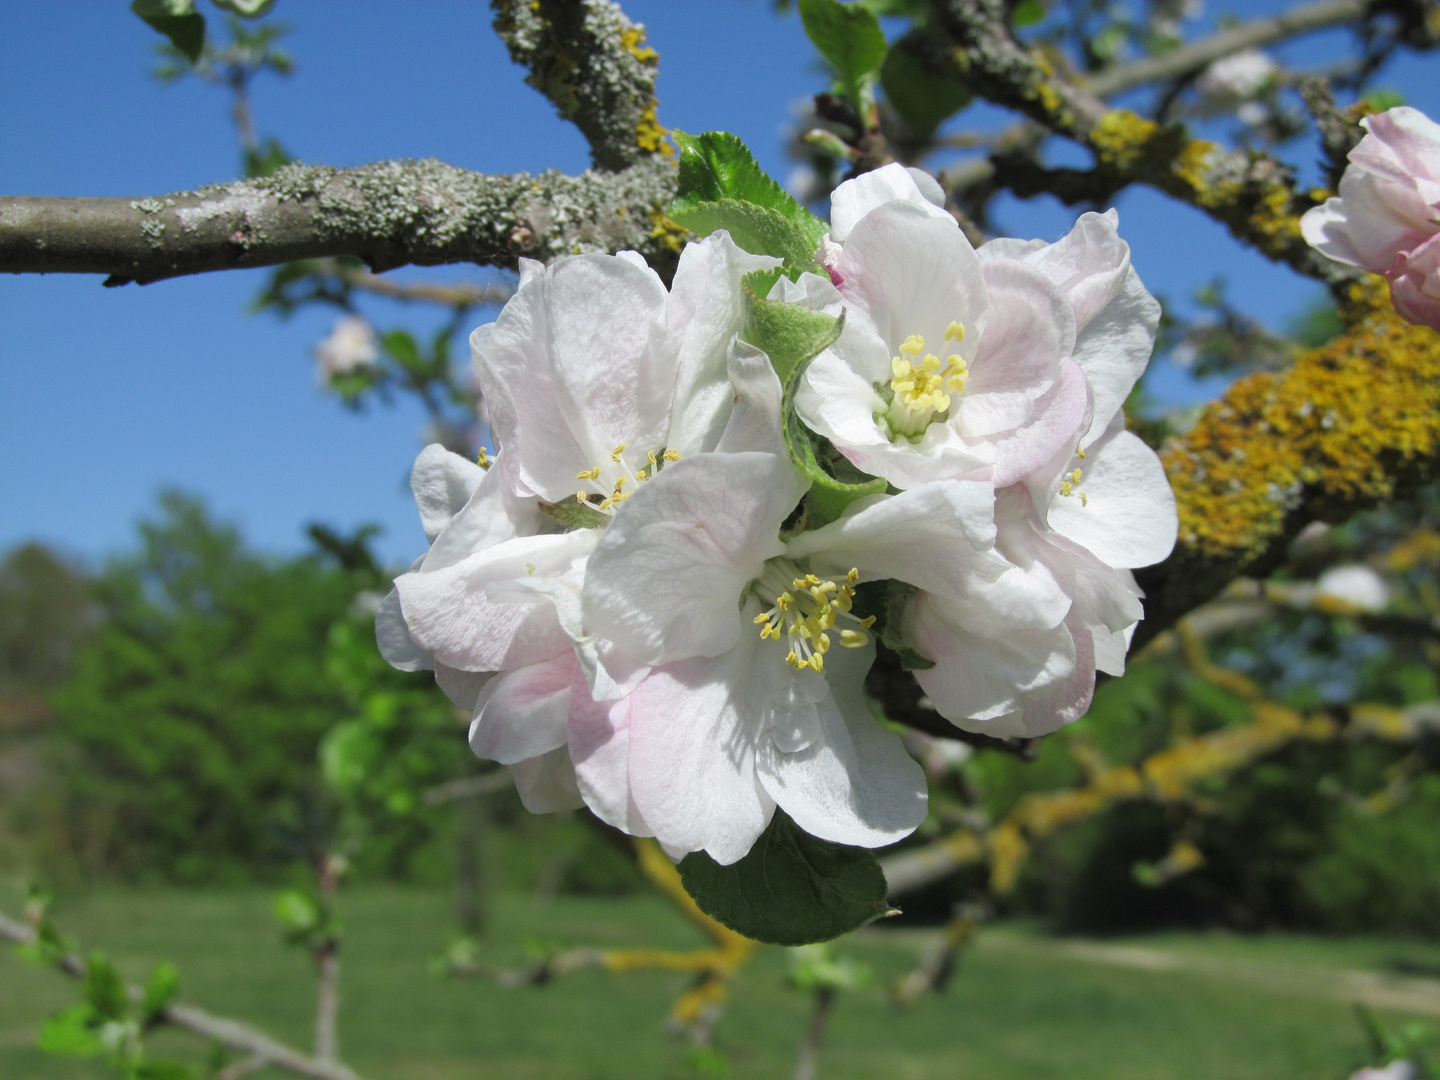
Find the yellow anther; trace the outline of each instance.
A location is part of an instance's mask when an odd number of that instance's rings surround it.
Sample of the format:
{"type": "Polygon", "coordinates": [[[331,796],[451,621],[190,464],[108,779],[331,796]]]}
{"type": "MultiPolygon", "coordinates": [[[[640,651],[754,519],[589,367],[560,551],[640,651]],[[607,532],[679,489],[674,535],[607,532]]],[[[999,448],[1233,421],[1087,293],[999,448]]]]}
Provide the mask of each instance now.
{"type": "Polygon", "coordinates": [[[599,505],[599,509],[602,511],[607,510],[614,506],[616,500],[612,498],[605,498],[599,505]]]}
{"type": "Polygon", "coordinates": [[[922,361],[922,365],[927,371],[936,372],[940,370],[942,365],[939,357],[932,353],[925,355],[922,361]]]}
{"type": "Polygon", "coordinates": [[[1077,484],[1080,482],[1082,475],[1082,471],[1080,468],[1076,468],[1069,474],[1072,484],[1077,484]]]}
{"type": "Polygon", "coordinates": [[[626,482],[628,478],[622,475],[617,480],[614,486],[615,493],[618,493],[626,482]]]}
{"type": "Polygon", "coordinates": [[[840,631],[841,642],[842,646],[850,648],[857,648],[865,646],[868,642],[868,637],[864,634],[858,631],[846,629],[840,631]]]}
{"type": "Polygon", "coordinates": [[[799,664],[799,659],[797,653],[793,650],[788,653],[786,658],[787,662],[793,666],[799,664]]]}
{"type": "Polygon", "coordinates": [[[1085,492],[1079,492],[1082,505],[1082,507],[1088,507],[1088,498],[1085,492]]]}
{"type": "Polygon", "coordinates": [[[682,459],[680,452],[668,448],[663,455],[665,461],[672,462],[676,462],[682,459]]]}
{"type": "Polygon", "coordinates": [[[793,595],[787,592],[776,598],[776,603],[782,612],[787,611],[793,602],[793,595]]]}
{"type": "Polygon", "coordinates": [[[806,575],[804,580],[807,585],[817,585],[821,583],[821,579],[812,573],[806,575]]]}
{"type": "Polygon", "coordinates": [[[1060,485],[1059,490],[1060,496],[1069,497],[1073,492],[1073,484],[1068,480],[1063,480],[1060,485]]]}
{"type": "Polygon", "coordinates": [[[821,654],[817,653],[809,657],[808,665],[814,672],[819,673],[823,671],[823,658],[821,654]]]}
{"type": "Polygon", "coordinates": [[[899,347],[898,351],[903,354],[918,355],[925,347],[925,339],[920,335],[911,334],[907,337],[899,347]]]}
{"type": "Polygon", "coordinates": [[[945,339],[954,341],[958,343],[964,340],[966,331],[964,325],[958,321],[952,321],[948,326],[945,332],[945,339]]]}
{"type": "Polygon", "coordinates": [[[657,463],[657,452],[653,450],[648,452],[648,461],[651,466],[655,466],[657,463]]]}
{"type": "Polygon", "coordinates": [[[894,356],[891,363],[892,369],[892,374],[896,379],[903,378],[909,375],[912,369],[910,362],[899,356],[894,356]]]}
{"type": "Polygon", "coordinates": [[[622,454],[628,445],[627,443],[621,442],[615,449],[611,451],[610,457],[613,462],[619,462],[622,454]]]}
{"type": "Polygon", "coordinates": [[[876,620],[876,616],[871,615],[859,621],[862,629],[868,630],[873,626],[876,620]]]}
{"type": "Polygon", "coordinates": [[[822,633],[817,636],[816,643],[818,652],[822,655],[828,652],[831,642],[829,635],[825,633],[822,633]]]}
{"type": "Polygon", "coordinates": [[[483,469],[487,469],[491,466],[492,462],[487,453],[486,448],[482,447],[478,451],[477,464],[483,469]]]}
{"type": "Polygon", "coordinates": [[[582,471],[576,475],[576,479],[585,480],[594,480],[598,479],[601,473],[601,468],[597,466],[588,470],[582,471]]]}
{"type": "Polygon", "coordinates": [[[1083,460],[1086,456],[1085,451],[1081,448],[1077,448],[1076,453],[1077,457],[1083,460]]]}
{"type": "Polygon", "coordinates": [[[771,618],[770,613],[763,613],[758,615],[752,620],[755,625],[768,624],[771,618]]]}
{"type": "Polygon", "coordinates": [[[847,575],[847,581],[851,584],[857,583],[859,579],[859,573],[857,568],[851,568],[847,575]]]}

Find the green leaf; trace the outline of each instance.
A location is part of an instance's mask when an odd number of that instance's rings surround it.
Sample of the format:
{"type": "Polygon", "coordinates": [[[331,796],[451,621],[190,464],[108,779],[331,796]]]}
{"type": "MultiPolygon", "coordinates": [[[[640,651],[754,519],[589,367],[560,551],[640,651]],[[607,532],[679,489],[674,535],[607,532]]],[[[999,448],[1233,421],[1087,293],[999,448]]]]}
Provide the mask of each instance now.
{"type": "Polygon", "coordinates": [[[678,864],[682,882],[703,912],[737,932],[760,942],[792,946],[830,939],[860,927],[889,912],[886,881],[874,852],[868,849],[829,843],[806,833],[778,808],[770,825],[745,857],[730,866],[721,866],[703,852],[690,853],[678,864]]]}
{"type": "Polygon", "coordinates": [[[179,990],[179,971],[173,963],[162,962],[153,969],[145,984],[144,993],[140,1007],[140,1015],[143,1022],[148,1025],[157,1022],[163,1013],[176,998],[179,990]]]}
{"type": "Polygon", "coordinates": [[[800,231],[808,248],[805,264],[813,262],[814,251],[829,227],[795,201],[783,187],[761,169],[746,146],[738,137],[726,132],[708,132],[697,137],[673,130],[671,134],[680,152],[678,193],[669,210],[670,217],[697,232],[696,225],[684,218],[700,205],[728,199],[748,203],[773,211],[800,231]]]}
{"type": "Polygon", "coordinates": [[[921,60],[903,47],[891,48],[881,69],[880,80],[889,102],[910,130],[919,138],[929,139],[943,122],[970,103],[972,96],[966,87],[954,80],[932,73],[921,60]]]}
{"type": "Polygon", "coordinates": [[[1012,21],[1015,28],[1022,28],[1037,24],[1046,17],[1046,6],[1043,0],[1022,0],[1012,11],[1012,21]]]}
{"type": "Polygon", "coordinates": [[[319,927],[321,920],[321,915],[314,901],[304,893],[298,890],[285,890],[277,896],[274,910],[275,916],[285,930],[287,938],[294,940],[301,940],[319,927]]]}
{"type": "Polygon", "coordinates": [[[339,792],[350,792],[359,787],[371,773],[382,750],[380,742],[366,724],[360,721],[346,721],[335,725],[327,734],[321,744],[319,756],[323,775],[327,785],[339,792]]]}
{"type": "Polygon", "coordinates": [[[206,24],[204,17],[194,9],[194,0],[132,0],[131,11],[153,29],[168,38],[173,46],[193,64],[198,61],[204,46],[206,24]]]}
{"type": "Polygon", "coordinates": [[[42,1027],[38,1039],[39,1048],[46,1053],[82,1056],[92,1056],[101,1052],[104,1048],[98,1036],[95,1014],[88,1004],[80,1004],[48,1019],[42,1027]]]}
{"type": "Polygon", "coordinates": [[[813,244],[804,229],[775,210],[745,201],[727,198],[714,202],[700,203],[678,213],[672,210],[671,217],[702,237],[721,229],[727,229],[735,243],[750,253],[780,257],[790,266],[810,267],[815,265],[815,254],[818,241],[813,244]]]}
{"type": "Polygon", "coordinates": [[[389,354],[406,369],[413,370],[421,367],[421,358],[417,342],[409,332],[402,329],[398,329],[387,332],[381,336],[382,345],[389,354]]]}
{"type": "Polygon", "coordinates": [[[806,34],[821,53],[837,70],[851,100],[858,108],[861,104],[866,79],[880,66],[886,55],[887,44],[876,15],[866,7],[834,0],[799,0],[799,11],[806,34]]]}
{"type": "Polygon", "coordinates": [[[129,1002],[126,985],[120,971],[109,958],[100,952],[92,952],[87,961],[83,989],[84,999],[96,1015],[107,1020],[121,1020],[129,1013],[129,1002]]]}
{"type": "Polygon", "coordinates": [[[216,7],[242,17],[251,19],[260,17],[268,13],[274,5],[277,0],[212,0],[216,7]]]}

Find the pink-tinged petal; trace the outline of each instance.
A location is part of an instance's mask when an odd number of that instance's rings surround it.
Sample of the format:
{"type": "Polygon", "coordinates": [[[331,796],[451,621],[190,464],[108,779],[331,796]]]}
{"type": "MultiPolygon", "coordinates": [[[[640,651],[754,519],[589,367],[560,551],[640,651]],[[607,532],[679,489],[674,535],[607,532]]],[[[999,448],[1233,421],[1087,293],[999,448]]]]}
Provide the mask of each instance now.
{"type": "Polygon", "coordinates": [[[1394,307],[1401,316],[1412,323],[1440,329],[1440,234],[1436,234],[1410,254],[1401,253],[1391,277],[1391,296],[1394,307]]]}
{"type": "Polygon", "coordinates": [[[825,350],[811,361],[796,392],[795,400],[797,411],[807,426],[830,440],[847,455],[853,450],[863,453],[880,451],[890,445],[888,435],[882,432],[875,419],[876,413],[883,413],[886,406],[871,382],[832,350],[825,350]]]}
{"type": "Polygon", "coordinates": [[[663,844],[689,851],[705,850],[715,861],[725,866],[743,857],[770,821],[776,803],[759,785],[754,757],[762,735],[761,716],[751,688],[759,650],[779,655],[779,647],[748,633],[735,648],[717,657],[685,660],[653,670],[626,699],[629,708],[628,773],[632,798],[644,820],[663,844]]]}
{"type": "Polygon", "coordinates": [[[1042,691],[1026,695],[1018,711],[973,728],[963,724],[956,724],[969,730],[977,730],[998,737],[1015,737],[1030,738],[1048,734],[1083,717],[1090,707],[1094,692],[1096,667],[1092,635],[1089,630],[1071,626],[1076,660],[1074,669],[1068,679],[1042,691]]]}
{"type": "Polygon", "coordinates": [[[538,814],[577,809],[584,805],[576,780],[575,770],[565,746],[545,754],[512,765],[512,774],[519,797],[527,812],[538,814]]]}
{"type": "Polygon", "coordinates": [[[427,539],[433,541],[457,513],[464,507],[485,476],[485,471],[473,462],[433,442],[422,450],[412,469],[410,482],[427,539]]]}
{"type": "Polygon", "coordinates": [[[916,170],[910,170],[896,162],[839,184],[831,196],[831,238],[835,241],[845,241],[855,227],[866,215],[885,204],[897,200],[910,204],[932,217],[945,219],[958,231],[956,221],[943,207],[943,192],[938,206],[932,198],[940,186],[928,177],[929,196],[922,190],[916,170]]]}
{"type": "MultiPolygon", "coordinates": [[[[766,792],[803,830],[819,838],[853,846],[882,847],[905,837],[924,820],[927,810],[927,785],[923,769],[907,754],[899,737],[879,724],[866,708],[863,681],[873,659],[873,647],[853,650],[837,649],[828,654],[824,677],[831,691],[814,704],[816,735],[801,748],[787,753],[775,738],[762,740],[758,758],[759,778],[766,792]]],[[[779,677],[792,680],[808,676],[780,667],[779,677]]]]}
{"type": "Polygon", "coordinates": [[[790,541],[785,551],[791,559],[808,558],[815,572],[842,577],[853,566],[868,580],[894,578],[945,596],[965,596],[998,580],[1010,566],[994,549],[993,488],[990,484],[941,480],[888,497],[879,497],[859,510],[821,528],[801,533],[790,541]]]}
{"type": "Polygon", "coordinates": [[[450,566],[478,552],[515,538],[553,532],[558,526],[541,512],[538,498],[515,495],[500,461],[481,475],[479,482],[462,508],[444,525],[420,563],[420,570],[431,571],[450,566]]]}
{"type": "Polygon", "coordinates": [[[1130,636],[1130,632],[1108,632],[1102,628],[1091,630],[1096,670],[1117,677],[1124,675],[1130,636]]]}
{"type": "Polygon", "coordinates": [[[789,459],[769,454],[747,452],[731,454],[705,454],[670,464],[622,505],[587,564],[584,592],[585,624],[593,633],[613,641],[644,663],[659,664],[694,656],[716,656],[731,648],[742,634],[738,606],[743,588],[758,576],[765,561],[783,552],[778,529],[806,488],[789,459]]]}
{"type": "Polygon", "coordinates": [[[1063,623],[1046,630],[1006,630],[997,636],[983,636],[966,628],[963,613],[929,594],[920,593],[909,602],[904,621],[904,639],[932,662],[934,667],[913,673],[939,713],[956,726],[973,731],[989,731],[988,723],[1023,709],[1026,696],[1066,683],[1076,669],[1077,657],[1073,634],[1063,623]]]}
{"type": "Polygon", "coordinates": [[[498,674],[486,687],[479,700],[479,710],[470,727],[468,745],[477,756],[510,765],[549,752],[567,744],[567,720],[577,663],[572,653],[564,652],[549,660],[498,674]]]}
{"type": "Polygon", "coordinates": [[[1081,443],[1087,446],[1102,434],[1119,411],[1150,360],[1161,315],[1160,305],[1144,286],[1132,267],[1124,277],[1115,296],[1088,323],[1078,337],[1072,354],[1090,384],[1093,406],[1092,424],[1081,443]]]}
{"type": "Polygon", "coordinates": [[[923,336],[929,349],[943,358],[953,350],[968,359],[974,353],[975,329],[988,301],[980,260],[953,220],[945,222],[912,203],[890,202],[866,215],[856,226],[845,245],[838,268],[844,280],[840,290],[849,304],[862,308],[893,355],[909,335],[923,336]],[[944,338],[952,321],[962,322],[971,333],[958,346],[944,338]]]}
{"type": "Polygon", "coordinates": [[[431,670],[434,665],[431,655],[413,641],[402,613],[398,589],[392,589],[382,600],[375,616],[377,646],[383,658],[392,666],[403,671],[431,670]]]}
{"type": "Polygon", "coordinates": [[[629,696],[614,702],[597,702],[589,695],[582,677],[572,687],[568,734],[568,756],[573,763],[577,787],[586,805],[599,819],[632,836],[647,837],[655,835],[633,801],[629,766],[632,704],[629,696]]]}
{"type": "Polygon", "coordinates": [[[571,533],[519,538],[491,547],[441,570],[403,574],[395,583],[411,639],[447,665],[469,671],[497,671],[539,662],[570,648],[570,639],[561,626],[552,605],[528,603],[494,603],[485,596],[490,584],[533,575],[558,577],[592,550],[597,540],[593,531],[583,530],[571,533]]]}
{"type": "Polygon", "coordinates": [[[1130,268],[1129,246],[1118,235],[1118,212],[1112,209],[1103,214],[1089,212],[1082,214],[1069,234],[1056,243],[1040,249],[1026,258],[1026,264],[1038,269],[1060,288],[1074,309],[1078,331],[1082,332],[1092,318],[1115,298],[1130,268]]]}
{"type": "Polygon", "coordinates": [[[492,410],[492,426],[503,450],[513,455],[517,478],[525,490],[553,502],[575,495],[577,471],[608,461],[609,451],[622,442],[647,450],[664,445],[675,378],[674,357],[651,339],[660,338],[668,297],[656,274],[624,257],[589,255],[562,259],[529,281],[508,302],[490,332],[471,336],[479,380],[486,399],[500,404],[492,410]]]}
{"type": "Polygon", "coordinates": [[[732,389],[727,375],[731,343],[742,327],[744,311],[741,278],[751,271],[780,265],[780,259],[750,254],[735,245],[726,231],[722,230],[697,243],[687,244],[679,260],[665,314],[665,324],[675,365],[673,399],[667,446],[687,456],[715,449],[731,413],[732,389]]]}
{"type": "Polygon", "coordinates": [[[1357,168],[1347,168],[1341,180],[1339,197],[1309,211],[1301,219],[1301,231],[1308,244],[1333,260],[1381,274],[1390,272],[1400,252],[1415,248],[1436,231],[1428,204],[1414,190],[1357,168]]]}
{"type": "Polygon", "coordinates": [[[1020,427],[991,439],[995,457],[991,480],[997,488],[1009,486],[1045,469],[1059,454],[1077,447],[1091,422],[1091,389],[1084,373],[1075,361],[1067,358],[1060,365],[1059,375],[1051,389],[1034,402],[1029,421],[1020,427]]]}
{"type": "Polygon", "coordinates": [[[1360,120],[1368,133],[1348,156],[1351,162],[1369,171],[1403,183],[1410,183],[1416,179],[1440,181],[1440,126],[1419,110],[1406,106],[1400,106],[1360,120]]]}
{"type": "Polygon", "coordinates": [[[1082,474],[1069,496],[1055,494],[1049,504],[1047,518],[1050,528],[1088,550],[1108,566],[1131,569],[1154,564],[1169,556],[1177,537],[1178,519],[1175,499],[1157,455],[1135,435],[1123,429],[1123,419],[1087,451],[1085,460],[1077,462],[1082,474]]]}
{"type": "Polygon", "coordinates": [[[951,406],[952,422],[966,437],[982,437],[1015,428],[1029,420],[1033,401],[1050,389],[1059,375],[1060,362],[1071,354],[1076,338],[1074,311],[1054,282],[1026,263],[1008,260],[989,260],[982,269],[990,301],[965,390],[951,406]]]}

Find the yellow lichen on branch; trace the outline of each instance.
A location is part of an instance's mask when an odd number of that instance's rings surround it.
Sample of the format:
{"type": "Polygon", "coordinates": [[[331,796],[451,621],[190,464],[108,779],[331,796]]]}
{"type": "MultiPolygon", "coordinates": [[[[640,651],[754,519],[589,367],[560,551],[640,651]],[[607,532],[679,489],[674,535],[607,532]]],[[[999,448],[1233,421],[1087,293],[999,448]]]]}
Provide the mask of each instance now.
{"type": "Polygon", "coordinates": [[[1401,478],[1432,475],[1440,452],[1440,335],[1428,328],[1406,325],[1393,311],[1378,279],[1354,288],[1350,328],[1333,342],[1302,355],[1288,372],[1254,374],[1237,382],[1224,397],[1206,408],[1192,430],[1166,446],[1162,458],[1179,504],[1181,546],[1193,554],[1235,562],[1260,556],[1285,532],[1290,514],[1303,505],[1337,513],[1394,496],[1401,478]]]}

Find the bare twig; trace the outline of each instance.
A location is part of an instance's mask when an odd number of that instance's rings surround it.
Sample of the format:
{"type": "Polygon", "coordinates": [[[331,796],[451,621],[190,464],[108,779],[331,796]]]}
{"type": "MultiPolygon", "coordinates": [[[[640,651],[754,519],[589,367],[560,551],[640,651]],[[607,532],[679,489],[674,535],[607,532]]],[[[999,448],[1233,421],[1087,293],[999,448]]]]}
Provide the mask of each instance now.
{"type": "Polygon", "coordinates": [[[300,259],[346,254],[360,257],[376,271],[408,264],[431,265],[458,262],[514,267],[521,255],[543,260],[574,252],[636,249],[663,268],[673,263],[678,239],[652,222],[674,194],[675,170],[670,162],[653,158],[619,173],[484,175],[432,160],[376,163],[351,169],[296,165],[282,167],[273,176],[151,198],[0,197],[0,273],[108,273],[108,284],[145,283],[193,273],[274,265],[300,259]]]}
{"type": "Polygon", "coordinates": [[[506,789],[513,782],[509,768],[502,768],[482,775],[454,779],[425,790],[421,795],[421,801],[426,805],[439,805],[449,802],[474,798],[506,789]]]}
{"type": "Polygon", "coordinates": [[[803,1040],[801,1044],[793,1080],[814,1080],[819,1049],[823,1041],[836,991],[830,986],[818,986],[813,991],[813,1011],[803,1040]]]}
{"type": "MultiPolygon", "coordinates": [[[[248,1024],[216,1016],[194,1006],[173,1003],[162,1012],[162,1021],[184,1029],[203,1038],[214,1040],[230,1050],[313,1080],[361,1080],[357,1073],[339,1062],[317,1060],[279,1042],[248,1024]]],[[[0,937],[20,945],[35,943],[37,935],[31,927],[0,914],[0,937]]],[[[77,978],[85,977],[87,967],[79,956],[71,954],[61,958],[55,965],[63,972],[77,978]]],[[[130,986],[127,991],[132,1001],[141,1002],[145,996],[140,987],[130,986]]]]}

